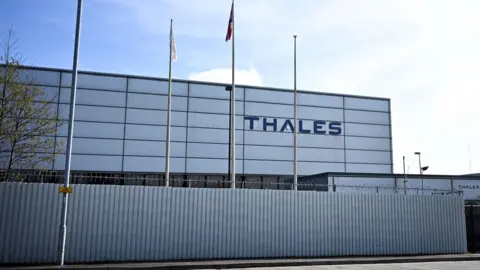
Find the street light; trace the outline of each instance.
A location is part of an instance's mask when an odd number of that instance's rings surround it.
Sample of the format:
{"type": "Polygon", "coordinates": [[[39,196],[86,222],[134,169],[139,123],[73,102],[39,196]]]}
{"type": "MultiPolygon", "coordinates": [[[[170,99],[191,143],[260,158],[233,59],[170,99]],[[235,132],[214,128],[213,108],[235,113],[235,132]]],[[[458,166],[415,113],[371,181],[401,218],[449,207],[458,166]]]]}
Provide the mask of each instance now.
{"type": "Polygon", "coordinates": [[[421,162],[421,153],[420,152],[416,152],[413,154],[418,155],[419,162],[419,166],[420,174],[423,174],[422,170],[421,167],[422,169],[421,162]]]}
{"type": "Polygon", "coordinates": [[[423,178],[423,171],[425,171],[430,167],[428,166],[422,167],[421,162],[421,154],[422,153],[418,152],[413,153],[418,156],[419,162],[419,169],[421,177],[421,180],[422,194],[424,189],[423,178]]]}

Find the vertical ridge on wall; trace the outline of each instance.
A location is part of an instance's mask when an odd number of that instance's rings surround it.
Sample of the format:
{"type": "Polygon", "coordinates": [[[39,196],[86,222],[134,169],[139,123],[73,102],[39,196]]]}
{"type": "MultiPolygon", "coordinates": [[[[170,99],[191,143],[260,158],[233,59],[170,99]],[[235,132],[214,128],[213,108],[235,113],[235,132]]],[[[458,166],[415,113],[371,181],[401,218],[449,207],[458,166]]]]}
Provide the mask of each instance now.
{"type": "MultiPolygon", "coordinates": [[[[444,196],[421,195],[340,193],[305,191],[299,192],[276,190],[207,189],[96,185],[73,185],[67,225],[66,262],[73,263],[179,260],[194,259],[223,259],[342,256],[466,253],[466,235],[463,197],[454,195],[444,196]]],[[[0,263],[54,263],[58,251],[56,246],[60,221],[61,196],[58,192],[59,184],[38,184],[0,183],[0,263]]]]}

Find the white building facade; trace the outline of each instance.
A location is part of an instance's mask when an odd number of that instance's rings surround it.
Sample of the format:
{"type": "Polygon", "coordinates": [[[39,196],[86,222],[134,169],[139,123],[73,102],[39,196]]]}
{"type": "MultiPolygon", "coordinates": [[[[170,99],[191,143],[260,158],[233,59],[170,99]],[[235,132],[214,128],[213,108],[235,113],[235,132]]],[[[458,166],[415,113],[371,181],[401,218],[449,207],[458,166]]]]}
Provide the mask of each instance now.
{"type": "MultiPolygon", "coordinates": [[[[72,164],[72,171],[147,173],[163,173],[165,166],[165,151],[168,81],[164,79],[114,74],[79,72],[77,87],[72,164]]],[[[384,98],[364,97],[314,92],[299,91],[297,96],[298,128],[298,172],[300,176],[328,172],[346,172],[393,173],[390,99],[384,98]]],[[[229,93],[222,84],[174,80],[173,85],[171,127],[171,175],[226,176],[228,171],[229,137],[229,93]]],[[[293,175],[293,91],[249,86],[236,86],[236,172],[238,176],[270,177],[289,176],[293,175]]],[[[56,110],[61,117],[68,120],[71,80],[71,72],[67,70],[31,67],[25,73],[33,79],[33,83],[46,91],[48,97],[58,96],[56,110]]],[[[45,165],[49,170],[64,170],[65,154],[63,149],[54,162],[45,165]]],[[[68,123],[58,129],[56,140],[66,142],[68,123]]]]}

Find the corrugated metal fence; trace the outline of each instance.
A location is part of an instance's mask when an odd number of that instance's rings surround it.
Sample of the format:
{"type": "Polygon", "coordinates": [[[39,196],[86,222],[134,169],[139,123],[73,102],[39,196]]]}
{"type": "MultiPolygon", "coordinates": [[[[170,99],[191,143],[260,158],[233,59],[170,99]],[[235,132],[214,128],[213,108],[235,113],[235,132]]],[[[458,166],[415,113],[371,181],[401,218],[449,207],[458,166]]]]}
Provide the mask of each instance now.
{"type": "MultiPolygon", "coordinates": [[[[69,206],[66,263],[83,263],[87,262],[204,259],[370,255],[421,254],[466,253],[466,237],[463,198],[457,195],[439,196],[384,194],[348,194],[307,191],[299,192],[275,190],[241,190],[92,185],[74,185],[69,206]]],[[[52,263],[56,261],[61,207],[61,196],[58,192],[59,184],[47,184],[0,183],[0,263],[52,263]]]]}

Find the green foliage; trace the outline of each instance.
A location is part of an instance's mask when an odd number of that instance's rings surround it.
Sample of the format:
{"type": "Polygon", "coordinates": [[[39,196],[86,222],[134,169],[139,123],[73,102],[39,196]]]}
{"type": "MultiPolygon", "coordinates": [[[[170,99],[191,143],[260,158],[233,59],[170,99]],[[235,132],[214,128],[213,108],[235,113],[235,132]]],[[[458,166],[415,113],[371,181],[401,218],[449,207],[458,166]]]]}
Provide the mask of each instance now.
{"type": "Polygon", "coordinates": [[[50,162],[55,159],[55,153],[61,151],[62,145],[55,142],[55,135],[58,127],[63,124],[63,120],[57,116],[57,110],[56,97],[47,98],[45,90],[32,84],[34,78],[28,78],[28,73],[23,69],[19,59],[12,52],[13,49],[11,40],[13,33],[10,29],[8,38],[5,44],[5,55],[0,59],[3,63],[1,68],[0,85],[0,169],[6,170],[4,181],[8,180],[9,171],[13,169],[36,169],[42,166],[45,162],[50,162]]]}

